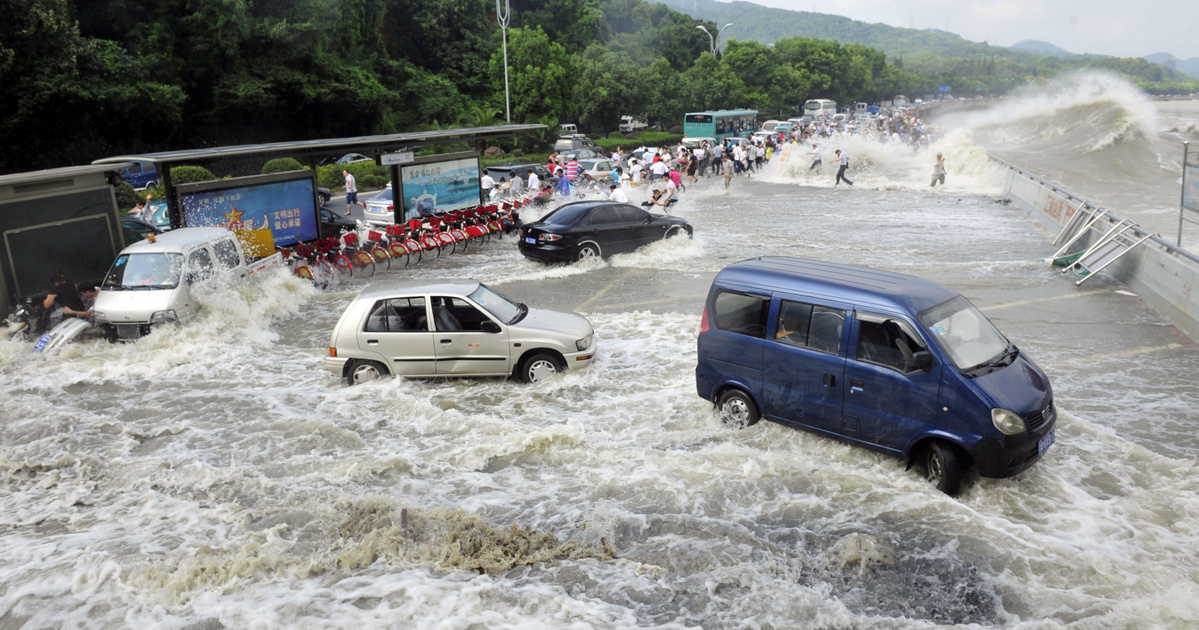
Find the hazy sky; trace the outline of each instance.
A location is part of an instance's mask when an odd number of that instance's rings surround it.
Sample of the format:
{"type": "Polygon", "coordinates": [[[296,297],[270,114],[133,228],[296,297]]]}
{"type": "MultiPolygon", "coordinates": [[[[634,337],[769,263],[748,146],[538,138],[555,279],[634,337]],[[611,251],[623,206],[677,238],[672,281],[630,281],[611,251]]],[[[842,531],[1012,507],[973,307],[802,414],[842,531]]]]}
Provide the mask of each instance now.
{"type": "MultiPolygon", "coordinates": [[[[935,28],[955,33],[969,40],[1003,46],[1010,46],[1025,39],[1046,41],[1073,53],[1091,53],[1127,57],[1137,57],[1166,51],[1183,60],[1199,56],[1199,0],[1155,0],[1135,2],[1108,0],[903,0],[822,0],[746,0],[765,6],[840,15],[865,22],[881,22],[892,26],[922,29],[935,28]]],[[[727,33],[736,39],[735,26],[727,33]]]]}

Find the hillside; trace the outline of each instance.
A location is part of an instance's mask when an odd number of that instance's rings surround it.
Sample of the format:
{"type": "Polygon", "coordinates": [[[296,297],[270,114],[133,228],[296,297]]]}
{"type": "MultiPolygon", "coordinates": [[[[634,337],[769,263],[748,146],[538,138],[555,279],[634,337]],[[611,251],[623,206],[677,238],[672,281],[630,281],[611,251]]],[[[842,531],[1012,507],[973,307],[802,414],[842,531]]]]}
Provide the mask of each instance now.
{"type": "Polygon", "coordinates": [[[1199,57],[1197,57],[1185,60],[1181,60],[1169,53],[1158,53],[1144,56],[1144,59],[1152,63],[1164,65],[1167,60],[1172,58],[1175,59],[1175,69],[1186,74],[1194,76],[1199,76],[1199,57]]]}
{"type": "Polygon", "coordinates": [[[894,27],[879,23],[870,24],[835,15],[770,8],[742,1],[728,3],[711,0],[657,0],[677,11],[721,25],[731,22],[735,25],[726,32],[726,36],[734,39],[769,44],[784,38],[800,37],[838,41],[842,44],[859,44],[880,50],[892,57],[904,57],[920,53],[930,53],[937,56],[954,57],[977,55],[1011,55],[1012,51],[1007,48],[969,41],[955,34],[934,29],[922,30],[894,27]]]}
{"type": "Polygon", "coordinates": [[[1059,56],[1068,56],[1073,54],[1050,43],[1038,40],[1023,40],[1009,47],[1013,50],[1031,52],[1039,54],[1059,56]]]}

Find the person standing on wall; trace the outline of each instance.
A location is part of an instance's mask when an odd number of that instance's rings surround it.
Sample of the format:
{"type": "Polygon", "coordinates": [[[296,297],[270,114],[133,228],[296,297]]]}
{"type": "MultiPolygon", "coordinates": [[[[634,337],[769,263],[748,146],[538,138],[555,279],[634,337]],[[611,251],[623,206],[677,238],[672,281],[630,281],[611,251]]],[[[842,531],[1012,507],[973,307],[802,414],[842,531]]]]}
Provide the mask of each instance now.
{"type": "Polygon", "coordinates": [[[347,170],[343,169],[343,175],[345,179],[346,197],[347,209],[345,215],[350,217],[353,204],[358,203],[356,180],[352,174],[347,170]]]}
{"type": "Polygon", "coordinates": [[[945,183],[945,172],[944,159],[941,153],[937,153],[932,180],[930,186],[935,187],[939,181],[943,186],[945,183]]]}
{"type": "Polygon", "coordinates": [[[836,179],[835,185],[839,185],[840,181],[844,181],[851,187],[854,183],[843,176],[848,167],[848,153],[837,149],[836,153],[839,158],[839,164],[840,164],[836,179]]]}

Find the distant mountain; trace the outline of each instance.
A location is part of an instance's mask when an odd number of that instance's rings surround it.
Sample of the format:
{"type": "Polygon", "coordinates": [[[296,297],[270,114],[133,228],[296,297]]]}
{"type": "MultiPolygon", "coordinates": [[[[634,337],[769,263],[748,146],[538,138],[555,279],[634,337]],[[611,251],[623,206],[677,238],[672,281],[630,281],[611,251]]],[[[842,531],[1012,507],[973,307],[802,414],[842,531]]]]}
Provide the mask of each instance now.
{"type": "Polygon", "coordinates": [[[948,57],[979,55],[1009,56],[1012,51],[1007,48],[969,41],[955,34],[933,29],[922,30],[894,27],[880,23],[870,24],[835,15],[770,8],[744,1],[720,2],[713,0],[657,0],[673,9],[699,19],[712,21],[718,25],[733,23],[726,36],[743,41],[755,41],[765,44],[771,44],[780,39],[799,37],[837,41],[843,44],[858,44],[877,49],[894,58],[925,52],[948,57]]]}
{"type": "Polygon", "coordinates": [[[1142,57],[1149,62],[1165,65],[1166,60],[1175,59],[1175,69],[1186,74],[1194,76],[1199,76],[1199,57],[1193,58],[1186,60],[1181,60],[1169,53],[1157,53],[1142,57]]]}
{"type": "Polygon", "coordinates": [[[1063,56],[1069,56],[1074,54],[1050,43],[1038,40],[1023,40],[1009,47],[1013,50],[1017,50],[1031,52],[1044,55],[1063,56]]]}

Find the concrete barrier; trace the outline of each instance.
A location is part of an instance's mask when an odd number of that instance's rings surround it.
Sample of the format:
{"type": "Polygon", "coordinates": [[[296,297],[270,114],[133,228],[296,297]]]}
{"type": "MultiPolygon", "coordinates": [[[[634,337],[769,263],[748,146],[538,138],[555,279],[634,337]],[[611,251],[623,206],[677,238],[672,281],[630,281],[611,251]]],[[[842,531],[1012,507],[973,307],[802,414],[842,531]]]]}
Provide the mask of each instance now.
{"type": "MultiPolygon", "coordinates": [[[[1147,304],[1168,318],[1193,340],[1199,341],[1199,291],[1194,290],[1199,280],[1199,256],[1162,239],[1158,234],[1152,236],[1101,272],[1118,279],[1143,298],[1147,304]]],[[[1004,196],[1039,222],[1056,236],[1081,208],[1099,209],[1098,205],[1055,184],[1030,173],[1004,160],[991,156],[993,160],[1007,167],[1004,196]]],[[[1107,216],[1095,223],[1074,249],[1095,242],[1123,218],[1108,211],[1107,216]]],[[[1137,239],[1150,234],[1139,226],[1133,227],[1137,239]]]]}

